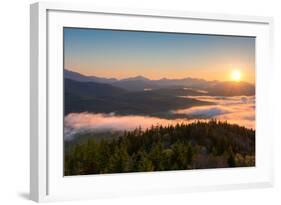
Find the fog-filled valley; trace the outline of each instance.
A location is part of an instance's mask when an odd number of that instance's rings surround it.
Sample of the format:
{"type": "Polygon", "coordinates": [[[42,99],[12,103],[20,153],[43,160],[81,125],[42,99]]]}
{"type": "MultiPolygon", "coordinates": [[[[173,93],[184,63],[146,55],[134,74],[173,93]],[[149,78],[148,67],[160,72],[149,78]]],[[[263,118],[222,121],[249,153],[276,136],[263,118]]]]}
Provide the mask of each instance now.
{"type": "Polygon", "coordinates": [[[187,78],[175,80],[164,79],[158,80],[150,80],[144,77],[139,76],[121,80],[85,76],[81,74],[66,70],[64,70],[65,76],[64,82],[65,94],[64,100],[65,104],[65,123],[66,137],[71,133],[75,133],[79,131],[91,130],[95,131],[104,129],[109,130],[131,130],[140,126],[146,128],[152,125],[162,124],[165,125],[179,123],[190,123],[197,120],[206,121],[211,119],[215,119],[255,129],[255,88],[252,84],[240,82],[231,82],[207,81],[200,79],[187,78]],[[134,85],[126,87],[127,84],[134,85]]]}
{"type": "Polygon", "coordinates": [[[172,79],[163,78],[158,80],[151,80],[142,76],[131,77],[126,79],[104,78],[93,76],[86,76],[72,71],[64,70],[64,137],[65,159],[64,169],[65,175],[74,175],[154,171],[164,171],[173,170],[255,166],[255,86],[247,82],[209,81],[194,78],[172,79]]]}

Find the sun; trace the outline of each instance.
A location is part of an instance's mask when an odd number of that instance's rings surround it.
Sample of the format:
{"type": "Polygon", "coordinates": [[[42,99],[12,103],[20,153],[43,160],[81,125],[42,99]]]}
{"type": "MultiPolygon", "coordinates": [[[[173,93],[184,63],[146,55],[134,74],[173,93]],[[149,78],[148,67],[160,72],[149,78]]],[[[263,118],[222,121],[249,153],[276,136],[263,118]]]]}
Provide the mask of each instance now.
{"type": "Polygon", "coordinates": [[[233,70],[231,74],[231,79],[234,81],[239,82],[241,79],[241,72],[238,70],[233,70]]]}

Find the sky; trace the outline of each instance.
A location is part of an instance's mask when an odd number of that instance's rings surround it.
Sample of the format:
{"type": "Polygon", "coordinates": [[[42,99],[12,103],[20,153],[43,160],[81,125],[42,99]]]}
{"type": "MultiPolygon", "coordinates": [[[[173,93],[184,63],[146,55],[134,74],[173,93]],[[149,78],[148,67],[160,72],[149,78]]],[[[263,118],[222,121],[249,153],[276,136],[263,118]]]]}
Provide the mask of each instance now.
{"type": "Polygon", "coordinates": [[[184,33],[174,33],[139,31],[129,31],[81,28],[64,28],[64,68],[73,71],[86,75],[93,75],[99,77],[115,78],[120,79],[142,75],[143,76],[154,80],[163,78],[178,79],[188,77],[198,78],[208,80],[214,80],[227,81],[231,80],[231,74],[234,70],[238,70],[241,74],[241,81],[255,83],[255,37],[231,36],[190,34],[184,33]]]}

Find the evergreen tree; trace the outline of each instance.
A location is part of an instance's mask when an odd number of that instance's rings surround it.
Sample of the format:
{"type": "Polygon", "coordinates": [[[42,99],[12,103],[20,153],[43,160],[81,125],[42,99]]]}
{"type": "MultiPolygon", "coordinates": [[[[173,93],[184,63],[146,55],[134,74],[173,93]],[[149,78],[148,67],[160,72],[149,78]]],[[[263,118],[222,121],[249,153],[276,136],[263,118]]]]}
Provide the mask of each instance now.
{"type": "Polygon", "coordinates": [[[132,172],[139,171],[151,171],[174,170],[205,168],[227,167],[248,166],[255,166],[255,131],[251,129],[213,120],[209,122],[196,122],[189,124],[180,124],[165,126],[159,125],[143,130],[140,127],[132,131],[114,133],[109,137],[103,137],[102,135],[93,133],[79,134],[79,138],[74,141],[64,143],[64,175],[71,175],[132,172]]]}

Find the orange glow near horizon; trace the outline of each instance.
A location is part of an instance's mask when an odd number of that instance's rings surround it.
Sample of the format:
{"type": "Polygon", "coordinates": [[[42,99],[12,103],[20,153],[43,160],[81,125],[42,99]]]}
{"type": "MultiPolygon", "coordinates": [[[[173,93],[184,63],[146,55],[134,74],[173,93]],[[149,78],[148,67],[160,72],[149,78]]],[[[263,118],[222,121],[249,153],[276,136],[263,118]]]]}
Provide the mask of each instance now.
{"type": "Polygon", "coordinates": [[[241,78],[241,72],[238,70],[233,70],[231,73],[231,79],[236,82],[240,82],[241,78]]]}
{"type": "Polygon", "coordinates": [[[111,78],[121,79],[138,76],[143,76],[152,80],[164,78],[173,79],[180,79],[189,77],[208,80],[229,81],[255,83],[255,37],[216,35],[209,35],[177,33],[130,31],[96,29],[64,28],[64,68],[84,75],[111,78]],[[230,74],[239,67],[239,73],[230,74]]]}
{"type": "Polygon", "coordinates": [[[137,69],[140,72],[136,72],[136,69],[130,69],[130,67],[127,68],[125,67],[120,68],[116,67],[116,69],[108,69],[101,67],[92,66],[91,70],[88,66],[83,66],[83,68],[77,69],[77,67],[74,69],[70,68],[69,70],[80,73],[87,76],[93,76],[100,77],[121,79],[138,76],[143,76],[152,80],[158,80],[162,78],[175,79],[180,79],[189,77],[193,78],[202,79],[210,81],[216,80],[221,81],[233,81],[238,82],[242,81],[250,83],[255,84],[255,75],[251,72],[252,68],[244,68],[243,72],[239,70],[232,70],[232,66],[227,65],[223,65],[219,66],[215,66],[219,69],[213,70],[203,68],[185,69],[184,68],[175,70],[173,69],[164,68],[160,74],[158,69],[154,69],[147,67],[137,69]]]}

